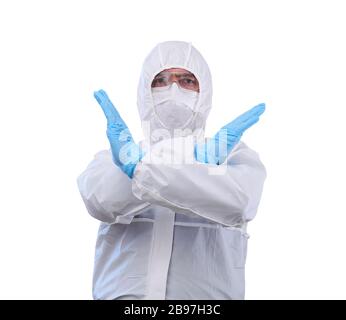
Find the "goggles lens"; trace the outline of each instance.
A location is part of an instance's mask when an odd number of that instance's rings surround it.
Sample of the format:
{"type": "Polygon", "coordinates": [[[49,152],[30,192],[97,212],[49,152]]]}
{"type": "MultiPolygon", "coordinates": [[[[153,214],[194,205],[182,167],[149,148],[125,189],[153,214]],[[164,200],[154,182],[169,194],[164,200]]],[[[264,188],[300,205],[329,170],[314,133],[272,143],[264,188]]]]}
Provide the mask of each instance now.
{"type": "Polygon", "coordinates": [[[156,75],[151,85],[152,88],[157,87],[163,87],[168,86],[175,82],[182,88],[190,90],[199,92],[199,85],[198,81],[194,75],[190,72],[186,70],[185,71],[179,72],[175,72],[163,71],[156,75]]]}

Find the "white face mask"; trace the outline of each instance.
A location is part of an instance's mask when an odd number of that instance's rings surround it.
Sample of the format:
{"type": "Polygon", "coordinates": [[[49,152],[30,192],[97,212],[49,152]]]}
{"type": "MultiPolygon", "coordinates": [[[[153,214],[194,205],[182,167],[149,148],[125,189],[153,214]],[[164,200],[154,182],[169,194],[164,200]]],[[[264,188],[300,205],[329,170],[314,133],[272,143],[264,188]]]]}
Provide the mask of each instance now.
{"type": "Polygon", "coordinates": [[[152,88],[152,94],[154,105],[155,112],[158,118],[162,125],[168,129],[174,129],[183,128],[190,122],[193,117],[195,113],[195,108],[198,98],[198,92],[182,88],[181,88],[174,82],[172,85],[163,87],[156,87],[152,88]]]}

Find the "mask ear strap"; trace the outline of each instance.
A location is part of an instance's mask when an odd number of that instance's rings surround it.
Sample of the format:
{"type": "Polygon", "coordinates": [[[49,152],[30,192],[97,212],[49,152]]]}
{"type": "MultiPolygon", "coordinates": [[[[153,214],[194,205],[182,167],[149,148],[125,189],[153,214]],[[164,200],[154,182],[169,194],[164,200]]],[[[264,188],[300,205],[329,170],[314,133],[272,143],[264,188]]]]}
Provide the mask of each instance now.
{"type": "Polygon", "coordinates": [[[190,41],[188,44],[188,50],[186,58],[184,63],[184,67],[185,65],[186,67],[189,60],[191,52],[192,43],[190,41]]]}
{"type": "Polygon", "coordinates": [[[161,46],[159,45],[161,45],[159,42],[158,46],[158,50],[159,58],[161,66],[162,68],[164,66],[162,56],[161,50],[161,46]]]}

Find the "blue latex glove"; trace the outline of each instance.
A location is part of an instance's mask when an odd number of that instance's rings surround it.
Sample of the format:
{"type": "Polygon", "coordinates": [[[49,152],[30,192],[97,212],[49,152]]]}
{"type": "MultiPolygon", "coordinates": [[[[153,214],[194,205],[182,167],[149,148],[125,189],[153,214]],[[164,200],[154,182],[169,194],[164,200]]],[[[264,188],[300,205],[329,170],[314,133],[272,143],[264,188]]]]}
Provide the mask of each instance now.
{"type": "Polygon", "coordinates": [[[101,107],[107,119],[107,136],[110,144],[114,163],[131,179],[137,164],[143,156],[141,148],[135,143],[127,126],[110,100],[104,90],[94,91],[94,96],[101,107]]]}
{"type": "Polygon", "coordinates": [[[228,124],[222,127],[220,131],[216,133],[216,135],[205,143],[200,144],[196,144],[195,149],[195,156],[196,160],[200,162],[214,164],[218,165],[223,163],[233,148],[239,141],[241,137],[244,132],[258,121],[260,116],[265,110],[265,104],[263,103],[256,106],[244,113],[228,124]]]}

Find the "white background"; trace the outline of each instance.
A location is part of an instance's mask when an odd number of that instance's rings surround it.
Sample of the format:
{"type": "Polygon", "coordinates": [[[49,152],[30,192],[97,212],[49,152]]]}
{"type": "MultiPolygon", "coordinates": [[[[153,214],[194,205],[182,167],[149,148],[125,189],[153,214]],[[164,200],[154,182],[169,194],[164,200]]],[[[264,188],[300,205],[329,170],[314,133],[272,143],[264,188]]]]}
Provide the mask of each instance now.
{"type": "Polygon", "coordinates": [[[245,134],[244,141],[259,153],[269,172],[257,217],[249,225],[250,238],[247,263],[246,299],[346,299],[346,238],[345,171],[346,47],[345,43],[346,13],[344,1],[185,1],[1,1],[0,8],[0,122],[1,155],[0,178],[0,298],[7,299],[90,299],[94,249],[98,222],[88,215],[77,189],[76,178],[97,151],[108,147],[105,131],[105,119],[93,96],[93,91],[102,88],[106,90],[138,140],[142,135],[136,104],[136,89],[142,62],[151,49],[160,41],[171,40],[191,41],[208,61],[214,80],[214,101],[207,127],[207,134],[211,134],[245,110],[261,102],[266,102],[267,109],[260,122],[245,134]]]}

